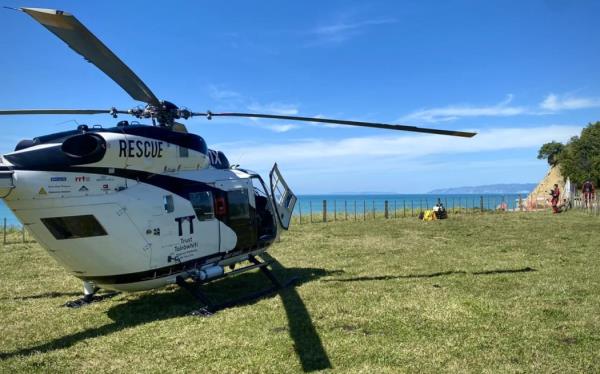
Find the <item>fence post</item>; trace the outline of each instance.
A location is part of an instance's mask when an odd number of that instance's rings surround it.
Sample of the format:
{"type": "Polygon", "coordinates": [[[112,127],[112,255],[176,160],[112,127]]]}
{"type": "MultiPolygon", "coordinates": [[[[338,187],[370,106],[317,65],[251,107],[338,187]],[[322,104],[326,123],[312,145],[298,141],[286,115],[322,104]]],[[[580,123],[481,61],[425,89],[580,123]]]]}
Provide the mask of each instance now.
{"type": "Polygon", "coordinates": [[[518,209],[519,211],[523,211],[523,206],[522,197],[520,193],[518,196],[518,209]]]}
{"type": "Polygon", "coordinates": [[[313,217],[312,204],[312,200],[309,201],[310,215],[310,223],[313,223],[313,217]]]}
{"type": "Polygon", "coordinates": [[[363,220],[366,221],[366,200],[363,200],[363,220]]]}
{"type": "Polygon", "coordinates": [[[302,224],[302,214],[301,205],[300,201],[298,201],[299,215],[299,224],[302,224]]]}
{"type": "Polygon", "coordinates": [[[372,210],[374,220],[376,218],[375,207],[375,200],[373,200],[372,203],[372,210]]]}
{"type": "Polygon", "coordinates": [[[403,217],[406,217],[406,200],[403,200],[403,217]]]}
{"type": "Polygon", "coordinates": [[[385,211],[384,215],[385,213],[385,218],[387,219],[389,218],[388,213],[388,200],[385,200],[385,211]]]}
{"type": "Polygon", "coordinates": [[[484,196],[480,195],[480,212],[483,213],[484,209],[484,204],[483,197],[484,196]]]}
{"type": "Polygon", "coordinates": [[[397,218],[397,203],[395,199],[394,202],[394,218],[397,218]]]}
{"type": "Polygon", "coordinates": [[[345,219],[347,222],[348,218],[347,205],[347,201],[345,199],[344,203],[345,219]]]}
{"type": "Polygon", "coordinates": [[[22,225],[22,242],[25,243],[25,227],[26,226],[22,225]]]}
{"type": "Polygon", "coordinates": [[[357,221],[357,204],[355,199],[354,202],[354,220],[357,221]]]}
{"type": "Polygon", "coordinates": [[[414,200],[411,200],[411,217],[415,216],[414,215],[414,200]]]}
{"type": "Polygon", "coordinates": [[[334,202],[334,221],[337,221],[337,205],[336,200],[332,201],[334,202]]]}
{"type": "Polygon", "coordinates": [[[323,200],[323,210],[322,215],[323,213],[323,222],[327,222],[327,201],[325,200],[323,200]]]}
{"type": "Polygon", "coordinates": [[[6,244],[7,242],[6,238],[7,234],[7,220],[8,219],[4,218],[3,225],[3,243],[6,244]]]}

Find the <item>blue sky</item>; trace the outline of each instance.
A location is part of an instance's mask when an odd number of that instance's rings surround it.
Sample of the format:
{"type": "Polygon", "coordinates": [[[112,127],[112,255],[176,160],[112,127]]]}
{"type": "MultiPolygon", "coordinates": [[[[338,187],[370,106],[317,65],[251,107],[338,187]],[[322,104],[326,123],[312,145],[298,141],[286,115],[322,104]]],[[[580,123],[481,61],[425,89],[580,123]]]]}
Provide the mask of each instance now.
{"type": "MultiPolygon", "coordinates": [[[[479,184],[537,182],[546,172],[547,164],[536,159],[538,146],[550,140],[566,141],[590,121],[600,120],[600,50],[598,21],[599,1],[378,1],[227,2],[187,1],[168,2],[118,1],[88,2],[48,1],[28,2],[4,0],[3,5],[47,7],[70,11],[141,77],[157,96],[198,111],[250,111],[363,120],[477,131],[481,134],[469,139],[282,121],[227,119],[188,119],[188,129],[204,137],[212,148],[224,150],[232,162],[265,173],[276,160],[296,193],[376,191],[416,193],[436,188],[479,184]]],[[[87,63],[24,13],[0,10],[0,108],[128,108],[139,105],[95,67],[87,63]]],[[[79,123],[111,125],[115,121],[107,116],[27,116],[0,118],[1,135],[0,152],[9,152],[20,139],[73,128],[79,123]]]]}

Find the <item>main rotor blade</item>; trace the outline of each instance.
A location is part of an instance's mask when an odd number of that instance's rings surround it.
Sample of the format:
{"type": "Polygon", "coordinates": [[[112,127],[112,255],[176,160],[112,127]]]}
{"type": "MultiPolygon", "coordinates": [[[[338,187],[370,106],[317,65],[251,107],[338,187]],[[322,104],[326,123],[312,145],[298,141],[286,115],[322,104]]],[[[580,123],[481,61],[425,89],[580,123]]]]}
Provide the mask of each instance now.
{"type": "Polygon", "coordinates": [[[218,116],[229,117],[264,118],[271,119],[277,119],[297,121],[313,122],[354,126],[375,128],[395,130],[434,134],[464,137],[472,137],[477,134],[473,132],[467,132],[417,127],[413,126],[366,122],[358,121],[343,120],[320,118],[265,114],[245,113],[193,113],[193,115],[205,115],[210,118],[218,116]]]}
{"type": "Polygon", "coordinates": [[[134,99],[154,105],[158,105],[159,101],[157,98],[139,77],[82,24],[74,16],[69,13],[58,10],[35,8],[19,8],[29,15],[66,43],[71,48],[101,70],[120,86],[134,99]]]}
{"type": "Polygon", "coordinates": [[[107,110],[83,109],[18,109],[16,110],[0,110],[0,115],[44,115],[67,114],[128,114],[128,111],[117,110],[111,109],[107,110]]]}

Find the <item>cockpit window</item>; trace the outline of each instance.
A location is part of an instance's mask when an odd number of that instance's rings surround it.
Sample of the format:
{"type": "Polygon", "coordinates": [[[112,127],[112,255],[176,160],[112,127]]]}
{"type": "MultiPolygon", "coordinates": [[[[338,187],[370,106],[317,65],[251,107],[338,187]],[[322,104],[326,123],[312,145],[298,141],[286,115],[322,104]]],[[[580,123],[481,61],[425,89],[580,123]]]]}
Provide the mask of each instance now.
{"type": "Polygon", "coordinates": [[[193,192],[189,194],[189,198],[192,205],[196,214],[198,220],[201,221],[209,220],[214,218],[214,210],[213,197],[211,191],[204,191],[202,192],[193,192]]]}

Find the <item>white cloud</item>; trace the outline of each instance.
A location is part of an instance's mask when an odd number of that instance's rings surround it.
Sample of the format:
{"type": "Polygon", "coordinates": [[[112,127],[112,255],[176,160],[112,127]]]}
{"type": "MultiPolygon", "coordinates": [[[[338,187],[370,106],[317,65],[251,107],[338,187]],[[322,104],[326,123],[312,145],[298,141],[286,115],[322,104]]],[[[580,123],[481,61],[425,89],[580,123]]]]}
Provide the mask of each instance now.
{"type": "Polygon", "coordinates": [[[520,149],[535,148],[548,141],[565,141],[581,132],[581,126],[554,125],[550,126],[527,128],[498,128],[485,130],[473,138],[464,138],[423,135],[397,136],[389,135],[331,140],[317,139],[305,139],[282,143],[261,143],[230,146],[222,144],[222,150],[235,159],[243,155],[242,162],[246,167],[259,170],[267,170],[274,160],[289,169],[309,173],[315,169],[355,171],[365,168],[404,168],[404,162],[408,165],[419,158],[433,155],[458,154],[520,149]]]}
{"type": "Polygon", "coordinates": [[[209,96],[213,99],[219,101],[224,100],[239,99],[243,96],[241,94],[235,91],[226,89],[221,86],[217,85],[208,85],[209,92],[209,96]]]}
{"type": "Polygon", "coordinates": [[[328,24],[315,27],[308,32],[315,38],[309,45],[315,45],[341,43],[361,34],[365,32],[369,27],[374,26],[396,23],[396,19],[386,18],[377,18],[379,19],[361,20],[339,20],[328,24]]]}
{"type": "Polygon", "coordinates": [[[600,107],[600,98],[596,97],[577,97],[570,95],[557,95],[551,93],[539,104],[540,108],[553,112],[565,110],[570,110],[591,108],[595,108],[600,107]]]}
{"type": "Polygon", "coordinates": [[[284,133],[298,128],[301,126],[290,124],[277,124],[273,125],[260,125],[263,127],[277,133],[284,133]]]}
{"type": "Polygon", "coordinates": [[[247,106],[247,110],[248,109],[254,112],[281,115],[288,115],[292,116],[298,114],[298,105],[276,102],[272,102],[265,104],[253,103],[247,106]]]}
{"type": "Polygon", "coordinates": [[[494,105],[486,106],[458,105],[453,105],[444,107],[418,110],[403,117],[398,121],[405,122],[438,122],[454,120],[466,117],[503,117],[520,115],[529,113],[526,107],[514,106],[509,105],[513,99],[513,95],[508,94],[506,99],[494,105]]]}

